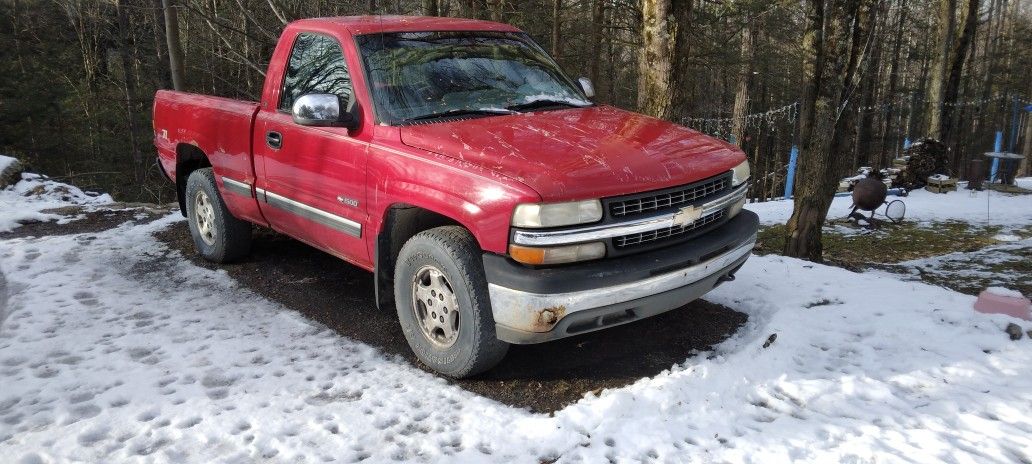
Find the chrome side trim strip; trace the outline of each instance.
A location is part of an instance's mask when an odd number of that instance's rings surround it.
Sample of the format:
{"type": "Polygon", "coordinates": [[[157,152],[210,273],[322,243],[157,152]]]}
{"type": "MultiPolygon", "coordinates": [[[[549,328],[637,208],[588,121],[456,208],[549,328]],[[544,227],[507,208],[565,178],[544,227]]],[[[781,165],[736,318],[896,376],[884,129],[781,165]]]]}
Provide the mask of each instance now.
{"type": "Polygon", "coordinates": [[[608,306],[658,294],[695,283],[727,267],[751,253],[757,237],[754,235],[735,248],[704,262],[678,270],[633,282],[601,288],[572,292],[549,294],[530,293],[490,283],[488,287],[493,315],[496,323],[508,327],[525,331],[542,331],[537,320],[540,308],[563,308],[566,315],[585,310],[608,306]]]}
{"type": "MultiPolygon", "coordinates": [[[[532,246],[550,246],[595,241],[672,227],[676,224],[675,219],[677,212],[672,212],[620,223],[590,226],[573,229],[555,230],[550,231],[516,230],[513,239],[516,244],[532,246]]],[[[729,194],[701,205],[703,211],[697,221],[718,212],[745,198],[749,184],[745,183],[734,189],[729,194]]]]}
{"type": "Polygon", "coordinates": [[[251,187],[251,185],[244,182],[239,181],[226,177],[222,177],[223,184],[227,191],[240,195],[248,197],[253,197],[251,187]]]}
{"type": "Polygon", "coordinates": [[[352,220],[318,209],[308,205],[272,192],[258,188],[259,197],[263,197],[269,205],[311,220],[356,237],[361,237],[361,232],[362,228],[361,224],[352,220]]]}

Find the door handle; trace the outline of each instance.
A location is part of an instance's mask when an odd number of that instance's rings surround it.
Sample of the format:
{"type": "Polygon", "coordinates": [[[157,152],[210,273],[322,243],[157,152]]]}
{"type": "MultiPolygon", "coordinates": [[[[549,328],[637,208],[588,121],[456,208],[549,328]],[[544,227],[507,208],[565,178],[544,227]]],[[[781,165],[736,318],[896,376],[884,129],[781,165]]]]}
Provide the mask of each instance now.
{"type": "Polygon", "coordinates": [[[271,131],[266,133],[266,142],[269,147],[275,149],[280,149],[282,145],[282,136],[279,132],[271,131]]]}

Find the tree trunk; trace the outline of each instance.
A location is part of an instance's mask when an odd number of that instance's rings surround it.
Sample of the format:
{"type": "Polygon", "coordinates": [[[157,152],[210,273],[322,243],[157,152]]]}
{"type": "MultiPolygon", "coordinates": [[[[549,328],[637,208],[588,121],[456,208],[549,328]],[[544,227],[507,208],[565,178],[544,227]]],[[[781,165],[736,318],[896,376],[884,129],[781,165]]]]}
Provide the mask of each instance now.
{"type": "Polygon", "coordinates": [[[166,37],[173,88],[177,91],[183,91],[186,85],[183,60],[183,52],[179,37],[179,31],[177,7],[174,0],[163,0],[164,17],[166,37]]]}
{"type": "Polygon", "coordinates": [[[858,41],[866,37],[864,29],[869,22],[873,0],[807,0],[808,24],[803,41],[804,58],[803,73],[806,83],[801,110],[800,137],[801,143],[793,213],[786,226],[785,255],[817,261],[823,260],[822,229],[839,180],[849,162],[849,157],[837,156],[846,143],[850,108],[850,88],[855,85],[857,65],[860,61],[858,41]]]}
{"type": "Polygon", "coordinates": [[[428,16],[439,16],[438,4],[438,0],[422,0],[422,11],[423,15],[428,16]]]}
{"type": "Polygon", "coordinates": [[[679,121],[689,116],[692,97],[691,93],[692,87],[696,80],[693,76],[690,62],[692,19],[694,0],[672,0],[672,12],[674,21],[673,44],[673,62],[671,81],[672,86],[671,103],[671,114],[668,119],[679,121]]]}
{"type": "Polygon", "coordinates": [[[134,176],[137,185],[141,185],[144,177],[144,167],[143,157],[136,140],[136,113],[135,109],[136,85],[133,67],[133,59],[130,49],[130,38],[128,14],[124,0],[117,0],[115,4],[119,35],[119,51],[123,72],[124,92],[126,108],[127,134],[129,143],[130,153],[134,176]]]}
{"type": "Polygon", "coordinates": [[[899,70],[904,27],[908,18],[908,4],[907,0],[902,0],[899,5],[899,9],[889,73],[888,96],[891,100],[888,105],[883,123],[881,148],[876,167],[880,169],[888,165],[887,155],[896,144],[900,130],[899,125],[893,126],[893,118],[895,117],[897,92],[900,72],[899,70]]]}
{"type": "Polygon", "coordinates": [[[951,61],[947,78],[943,92],[943,104],[941,108],[941,120],[939,126],[939,132],[935,134],[941,142],[947,143],[951,140],[953,129],[953,106],[957,100],[964,63],[967,58],[968,48],[975,37],[978,15],[979,0],[968,0],[968,6],[964,23],[964,28],[951,53],[951,61]]]}
{"type": "Polygon", "coordinates": [[[155,44],[156,60],[156,74],[155,76],[157,89],[167,89],[172,88],[171,77],[169,70],[169,58],[167,50],[166,37],[162,0],[152,0],[153,20],[153,28],[155,44]]]}
{"type": "Polygon", "coordinates": [[[555,60],[559,60],[562,53],[561,31],[562,19],[561,21],[562,0],[553,0],[552,7],[551,41],[551,53],[555,60]]]}
{"type": "Polygon", "coordinates": [[[463,16],[468,18],[485,19],[490,19],[489,16],[486,0],[462,0],[463,16]]]}
{"type": "Polygon", "coordinates": [[[936,43],[939,47],[938,52],[934,55],[926,99],[927,103],[926,115],[927,113],[926,135],[937,138],[942,131],[942,114],[945,92],[945,83],[952,58],[953,46],[956,24],[956,12],[957,0],[939,0],[938,22],[936,43]]]}
{"type": "Polygon", "coordinates": [[[488,6],[490,18],[493,21],[500,22],[504,22],[505,0],[488,0],[488,6]]]}
{"type": "Polygon", "coordinates": [[[592,18],[590,42],[590,48],[591,52],[589,70],[589,77],[596,86],[599,85],[599,80],[601,61],[602,31],[604,15],[604,0],[592,0],[592,18]]]}
{"type": "Polygon", "coordinates": [[[878,22],[881,15],[883,2],[879,2],[879,7],[873,10],[871,17],[871,27],[870,31],[871,37],[867,44],[873,50],[868,58],[870,65],[862,64],[860,71],[861,87],[859,119],[854,156],[853,169],[869,165],[873,145],[872,140],[874,129],[874,119],[876,111],[872,110],[876,102],[879,84],[879,72],[881,68],[881,54],[882,40],[879,36],[878,22]]]}
{"type": "Polygon", "coordinates": [[[749,106],[749,88],[753,70],[754,46],[754,25],[751,18],[746,18],[747,23],[742,31],[739,72],[732,117],[732,140],[739,146],[743,146],[745,142],[746,117],[749,106]]]}
{"type": "Polygon", "coordinates": [[[691,25],[690,20],[693,1],[688,0],[642,0],[642,47],[639,62],[638,109],[643,113],[662,119],[671,119],[675,116],[683,117],[686,110],[690,86],[688,71],[689,44],[687,40],[691,25]]]}

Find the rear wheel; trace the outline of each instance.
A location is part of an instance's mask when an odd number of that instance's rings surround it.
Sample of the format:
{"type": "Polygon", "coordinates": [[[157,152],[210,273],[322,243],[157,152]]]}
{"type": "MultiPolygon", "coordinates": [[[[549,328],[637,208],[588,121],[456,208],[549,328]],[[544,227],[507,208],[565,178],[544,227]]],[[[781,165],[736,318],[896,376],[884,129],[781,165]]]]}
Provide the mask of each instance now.
{"type": "Polygon", "coordinates": [[[186,197],[187,216],[191,233],[196,247],[201,256],[210,261],[224,263],[237,260],[247,255],[250,251],[252,234],[251,224],[233,217],[229,212],[217,188],[212,168],[204,168],[192,172],[187,180],[186,197]]]}
{"type": "Polygon", "coordinates": [[[395,271],[395,300],[399,319],[407,341],[419,360],[435,371],[456,378],[468,377],[492,368],[502,360],[508,349],[508,344],[497,339],[481,259],[481,250],[470,233],[461,227],[445,226],[422,232],[411,238],[401,249],[395,271]]]}

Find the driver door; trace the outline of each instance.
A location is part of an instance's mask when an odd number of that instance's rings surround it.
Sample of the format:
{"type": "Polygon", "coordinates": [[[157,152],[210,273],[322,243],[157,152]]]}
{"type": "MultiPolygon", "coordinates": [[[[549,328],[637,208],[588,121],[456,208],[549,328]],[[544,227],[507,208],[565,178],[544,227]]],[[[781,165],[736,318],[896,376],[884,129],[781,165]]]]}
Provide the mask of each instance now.
{"type": "Polygon", "coordinates": [[[340,44],[335,38],[317,33],[301,32],[296,36],[287,62],[278,104],[273,108],[262,108],[256,117],[253,142],[256,164],[262,163],[256,185],[263,212],[272,228],[360,265],[369,262],[368,251],[361,239],[368,218],[365,212],[365,189],[366,145],[350,137],[347,128],[302,126],[293,121],[291,107],[298,97],[311,93],[336,94],[345,102],[353,94],[352,82],[340,44]]]}

